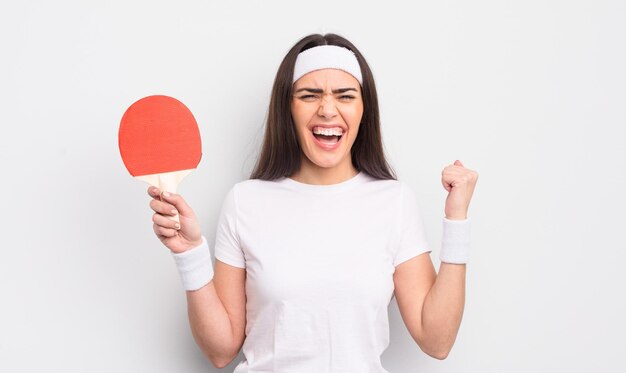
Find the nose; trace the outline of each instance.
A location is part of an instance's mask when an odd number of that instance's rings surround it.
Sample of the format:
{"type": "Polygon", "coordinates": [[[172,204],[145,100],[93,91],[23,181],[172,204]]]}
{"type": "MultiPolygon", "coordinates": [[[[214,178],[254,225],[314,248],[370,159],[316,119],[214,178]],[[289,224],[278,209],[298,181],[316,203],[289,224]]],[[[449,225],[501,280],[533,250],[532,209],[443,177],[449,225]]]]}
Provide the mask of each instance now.
{"type": "Polygon", "coordinates": [[[320,103],[320,106],[318,110],[318,115],[325,118],[331,118],[337,115],[337,109],[333,97],[324,96],[320,103]]]}

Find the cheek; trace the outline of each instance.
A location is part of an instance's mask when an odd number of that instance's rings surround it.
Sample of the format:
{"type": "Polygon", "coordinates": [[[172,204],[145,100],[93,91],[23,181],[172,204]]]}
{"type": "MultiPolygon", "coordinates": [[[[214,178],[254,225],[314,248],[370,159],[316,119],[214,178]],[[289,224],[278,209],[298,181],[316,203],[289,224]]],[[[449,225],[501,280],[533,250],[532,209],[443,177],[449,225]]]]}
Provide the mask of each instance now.
{"type": "Polygon", "coordinates": [[[361,121],[363,115],[363,111],[362,107],[357,106],[355,107],[346,108],[343,112],[343,115],[344,119],[349,125],[354,126],[358,125],[361,121]]]}
{"type": "Polygon", "coordinates": [[[292,104],[291,107],[291,116],[294,122],[297,126],[305,126],[309,119],[310,119],[310,115],[309,111],[306,106],[296,104],[292,104]]]}
{"type": "Polygon", "coordinates": [[[351,122],[349,123],[350,129],[350,143],[354,143],[358,134],[360,127],[361,120],[363,116],[363,110],[362,106],[353,108],[346,120],[351,122]]]}
{"type": "Polygon", "coordinates": [[[309,131],[306,126],[306,121],[293,115],[292,114],[292,119],[294,124],[296,135],[298,139],[299,142],[305,140],[307,136],[309,131]]]}
{"type": "Polygon", "coordinates": [[[310,132],[307,126],[311,121],[314,116],[315,116],[316,112],[315,108],[305,105],[291,104],[291,116],[296,130],[297,136],[301,139],[306,139],[310,132]]]}
{"type": "Polygon", "coordinates": [[[292,121],[296,131],[297,136],[300,137],[301,135],[303,125],[301,115],[299,111],[292,104],[291,111],[291,115],[292,121]]]}
{"type": "Polygon", "coordinates": [[[296,131],[297,131],[297,135],[299,139],[299,141],[305,141],[308,135],[308,129],[307,129],[303,126],[297,126],[296,131]]]}

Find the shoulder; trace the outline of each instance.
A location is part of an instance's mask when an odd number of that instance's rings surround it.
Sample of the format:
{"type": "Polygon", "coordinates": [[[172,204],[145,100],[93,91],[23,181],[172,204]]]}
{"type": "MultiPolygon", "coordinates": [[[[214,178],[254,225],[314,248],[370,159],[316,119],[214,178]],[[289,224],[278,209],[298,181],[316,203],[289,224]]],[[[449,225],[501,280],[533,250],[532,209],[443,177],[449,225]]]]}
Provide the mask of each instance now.
{"type": "Polygon", "coordinates": [[[365,181],[363,185],[367,190],[379,193],[385,193],[401,194],[405,188],[409,188],[407,184],[403,181],[395,179],[378,179],[371,176],[367,174],[364,174],[365,181]]]}
{"type": "Polygon", "coordinates": [[[390,203],[394,203],[398,208],[414,206],[417,205],[417,195],[413,187],[408,182],[400,180],[392,179],[386,180],[376,179],[368,175],[369,182],[365,184],[370,186],[366,188],[368,195],[377,195],[386,200],[390,203]]]}
{"type": "Polygon", "coordinates": [[[235,183],[230,189],[227,194],[227,198],[231,199],[237,206],[247,206],[249,205],[258,207],[264,203],[263,201],[275,200],[279,192],[283,188],[280,180],[276,181],[271,181],[256,179],[247,179],[235,183]]]}
{"type": "Polygon", "coordinates": [[[256,193],[264,191],[279,189],[283,179],[270,181],[266,180],[256,179],[246,179],[248,180],[243,180],[234,184],[231,189],[237,194],[256,193]]]}

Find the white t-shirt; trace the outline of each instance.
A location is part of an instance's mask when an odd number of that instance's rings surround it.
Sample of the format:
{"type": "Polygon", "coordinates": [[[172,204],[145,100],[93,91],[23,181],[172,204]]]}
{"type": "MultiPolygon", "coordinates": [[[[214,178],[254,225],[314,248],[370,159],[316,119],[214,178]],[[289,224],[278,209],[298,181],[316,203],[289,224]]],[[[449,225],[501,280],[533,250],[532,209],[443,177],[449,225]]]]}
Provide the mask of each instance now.
{"type": "Polygon", "coordinates": [[[336,185],[312,185],[285,178],[276,181],[248,180],[237,183],[230,189],[223,203],[216,235],[215,258],[227,264],[246,269],[247,320],[245,341],[242,348],[245,358],[235,369],[233,373],[323,373],[388,372],[382,367],[380,357],[389,344],[388,307],[394,291],[393,274],[397,265],[424,252],[430,252],[414,193],[405,183],[394,180],[379,180],[361,172],[357,176],[336,185]]]}

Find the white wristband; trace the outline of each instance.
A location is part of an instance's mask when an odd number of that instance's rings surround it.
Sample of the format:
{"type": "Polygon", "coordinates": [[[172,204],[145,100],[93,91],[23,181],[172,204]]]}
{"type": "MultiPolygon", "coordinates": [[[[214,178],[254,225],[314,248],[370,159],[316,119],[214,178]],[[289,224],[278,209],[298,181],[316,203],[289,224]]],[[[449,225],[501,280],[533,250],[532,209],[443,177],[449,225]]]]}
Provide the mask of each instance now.
{"type": "Polygon", "coordinates": [[[207,242],[204,236],[202,236],[202,243],[198,246],[182,253],[172,254],[176,263],[184,289],[188,291],[192,291],[200,289],[212,280],[214,273],[210,250],[207,242]]]}
{"type": "Polygon", "coordinates": [[[468,262],[470,249],[470,219],[460,220],[450,220],[444,217],[443,220],[443,232],[442,243],[440,253],[440,261],[442,262],[456,264],[464,264],[468,262]]]}

